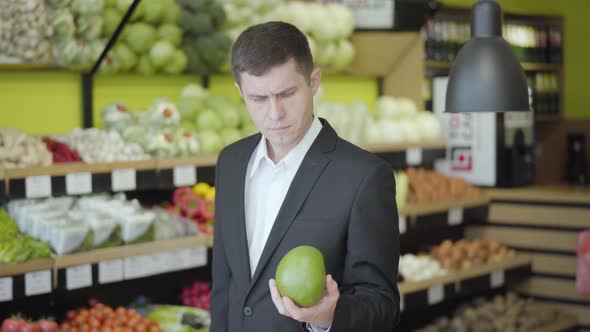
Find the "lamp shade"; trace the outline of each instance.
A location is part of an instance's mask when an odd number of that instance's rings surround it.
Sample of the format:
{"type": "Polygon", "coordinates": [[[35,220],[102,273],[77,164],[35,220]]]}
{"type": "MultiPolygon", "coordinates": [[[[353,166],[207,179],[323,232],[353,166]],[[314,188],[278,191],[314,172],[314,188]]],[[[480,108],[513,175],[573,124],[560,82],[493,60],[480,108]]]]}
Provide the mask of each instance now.
{"type": "Polygon", "coordinates": [[[445,106],[445,112],[458,113],[503,112],[530,111],[527,81],[522,68],[510,45],[502,37],[502,20],[500,7],[496,1],[490,0],[479,0],[473,7],[471,34],[472,38],[459,52],[449,74],[445,106]]]}

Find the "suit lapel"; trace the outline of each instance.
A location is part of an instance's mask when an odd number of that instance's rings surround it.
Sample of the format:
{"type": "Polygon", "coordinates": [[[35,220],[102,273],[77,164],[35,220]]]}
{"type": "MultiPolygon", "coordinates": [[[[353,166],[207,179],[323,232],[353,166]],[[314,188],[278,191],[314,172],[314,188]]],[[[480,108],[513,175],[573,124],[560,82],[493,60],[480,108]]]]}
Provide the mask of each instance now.
{"type": "Polygon", "coordinates": [[[231,208],[227,211],[229,223],[224,229],[225,234],[228,234],[225,239],[226,245],[233,250],[228,256],[230,260],[230,266],[235,267],[236,271],[234,277],[236,280],[240,280],[240,284],[245,288],[250,282],[251,270],[250,272],[249,254],[245,223],[245,182],[248,163],[251,155],[261,138],[260,134],[254,136],[245,142],[245,147],[237,157],[236,172],[225,172],[232,177],[229,183],[234,183],[239,184],[238,188],[231,196],[231,201],[226,206],[236,208],[231,208]]]}
{"type": "Polygon", "coordinates": [[[248,292],[253,288],[274,252],[291,225],[309,194],[330,160],[325,153],[333,149],[337,138],[335,131],[329,125],[325,120],[322,120],[323,126],[322,130],[315,141],[310,148],[302,162],[292,182],[277,216],[262,253],[254,274],[252,278],[248,292]]]}

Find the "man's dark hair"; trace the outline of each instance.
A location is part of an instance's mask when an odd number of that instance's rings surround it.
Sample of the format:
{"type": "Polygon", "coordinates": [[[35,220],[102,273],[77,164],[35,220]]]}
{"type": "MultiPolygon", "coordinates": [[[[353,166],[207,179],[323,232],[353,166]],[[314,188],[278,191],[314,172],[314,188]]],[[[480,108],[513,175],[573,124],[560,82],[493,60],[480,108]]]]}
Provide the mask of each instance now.
{"type": "Polygon", "coordinates": [[[245,30],[237,39],[232,49],[232,68],[233,74],[237,82],[240,83],[240,74],[246,72],[252,75],[258,76],[262,75],[274,66],[282,64],[293,58],[296,63],[298,70],[308,81],[313,69],[313,60],[306,36],[297,28],[289,23],[273,21],[252,26],[245,30]]]}

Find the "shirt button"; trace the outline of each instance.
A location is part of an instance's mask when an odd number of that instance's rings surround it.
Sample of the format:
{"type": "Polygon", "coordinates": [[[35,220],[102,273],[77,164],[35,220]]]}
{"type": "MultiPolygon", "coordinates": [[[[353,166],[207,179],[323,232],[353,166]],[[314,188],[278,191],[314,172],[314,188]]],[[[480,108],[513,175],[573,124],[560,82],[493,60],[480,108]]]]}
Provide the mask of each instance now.
{"type": "Polygon", "coordinates": [[[246,306],[245,308],[244,306],[243,312],[245,316],[251,316],[253,312],[252,313],[252,308],[248,306],[246,306]]]}

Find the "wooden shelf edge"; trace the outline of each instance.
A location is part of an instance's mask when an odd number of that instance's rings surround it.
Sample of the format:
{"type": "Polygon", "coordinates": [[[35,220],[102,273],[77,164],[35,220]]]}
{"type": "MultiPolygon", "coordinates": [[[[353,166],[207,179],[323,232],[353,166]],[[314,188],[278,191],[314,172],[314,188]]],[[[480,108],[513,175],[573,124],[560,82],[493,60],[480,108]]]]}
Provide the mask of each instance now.
{"type": "Polygon", "coordinates": [[[156,169],[156,159],[149,159],[147,160],[124,162],[102,163],[86,164],[88,163],[64,163],[43,167],[18,168],[12,169],[4,169],[5,177],[9,179],[14,179],[25,178],[29,176],[41,175],[60,176],[72,173],[80,173],[84,172],[95,173],[101,173],[110,172],[117,169],[133,168],[137,170],[156,169]]]}
{"type": "Polygon", "coordinates": [[[490,199],[485,195],[480,196],[482,197],[471,199],[467,199],[448,201],[447,202],[433,203],[421,205],[408,205],[404,208],[399,211],[399,215],[409,216],[413,217],[427,215],[446,211],[452,208],[469,208],[487,205],[490,203],[490,199]]]}
{"type": "MultiPolygon", "coordinates": [[[[524,71],[557,71],[562,70],[562,64],[546,63],[521,62],[521,65],[524,71]]],[[[441,61],[425,60],[425,67],[431,69],[451,69],[453,62],[447,61],[441,61]]]]}
{"type": "Polygon", "coordinates": [[[441,285],[458,282],[468,279],[485,275],[500,270],[507,270],[532,264],[532,259],[525,255],[518,255],[513,258],[497,263],[487,264],[464,270],[449,272],[447,275],[426,280],[417,282],[408,281],[399,283],[398,286],[401,293],[404,294],[413,293],[419,291],[426,290],[433,286],[441,285]]]}
{"type": "Polygon", "coordinates": [[[100,249],[56,257],[55,262],[55,268],[57,269],[84,264],[93,264],[102,261],[149,254],[160,252],[203,246],[212,247],[212,236],[197,235],[166,240],[157,241],[100,249]]]}
{"type": "Polygon", "coordinates": [[[167,159],[158,159],[156,162],[156,169],[163,169],[172,168],[177,166],[190,165],[200,167],[212,167],[216,166],[218,155],[211,155],[207,156],[202,156],[186,157],[167,159]]]}
{"type": "Polygon", "coordinates": [[[590,189],[583,187],[553,186],[531,186],[527,187],[506,189],[502,188],[497,188],[485,189],[486,194],[492,201],[497,200],[524,202],[540,202],[585,204],[590,205],[590,189]]]}
{"type": "Polygon", "coordinates": [[[50,258],[43,259],[37,259],[24,262],[20,263],[14,263],[0,264],[0,277],[5,276],[20,275],[29,272],[49,269],[53,269],[54,260],[50,258]]]}
{"type": "Polygon", "coordinates": [[[447,145],[447,142],[443,140],[437,140],[433,141],[429,141],[416,143],[402,144],[384,144],[363,146],[361,147],[373,153],[402,152],[412,148],[431,149],[446,149],[447,145]]]}

